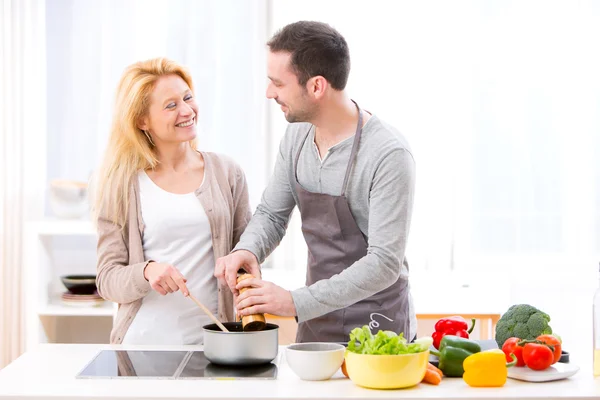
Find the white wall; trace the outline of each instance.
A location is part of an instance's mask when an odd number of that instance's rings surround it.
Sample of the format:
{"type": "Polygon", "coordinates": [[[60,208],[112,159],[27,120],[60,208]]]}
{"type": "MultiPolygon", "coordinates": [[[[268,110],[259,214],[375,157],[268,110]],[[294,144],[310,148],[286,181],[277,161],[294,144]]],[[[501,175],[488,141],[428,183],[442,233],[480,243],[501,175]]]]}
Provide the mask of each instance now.
{"type": "MultiPolygon", "coordinates": [[[[264,52],[263,39],[287,23],[303,19],[315,19],[330,23],[346,37],[351,49],[352,67],[348,90],[360,104],[400,129],[410,141],[417,161],[417,194],[409,247],[415,290],[422,299],[448,296],[441,283],[452,281],[452,292],[464,283],[489,288],[489,296],[500,298],[501,305],[527,301],[552,315],[554,327],[565,339],[567,349],[589,349],[592,290],[597,284],[597,262],[600,258],[600,79],[600,53],[595,51],[600,33],[600,5],[596,2],[520,1],[369,1],[272,1],[269,32],[258,2],[174,2],[169,15],[161,2],[83,2],[59,0],[48,3],[48,103],[48,177],[85,179],[96,164],[105,144],[112,91],[120,72],[129,62],[161,51],[191,65],[204,110],[201,142],[211,149],[228,153],[241,162],[248,175],[253,205],[257,203],[271,170],[277,145],[286,127],[279,109],[269,106],[271,137],[266,127],[264,52]],[[170,27],[165,38],[156,24],[165,15],[184,25],[170,27]],[[140,33],[130,31],[132,12],[135,20],[140,33]],[[126,45],[117,51],[115,41],[126,45]],[[574,318],[583,325],[574,329],[574,318]],[[109,30],[109,39],[99,39],[109,30]],[[106,23],[96,21],[101,14],[106,23]],[[82,62],[87,68],[74,68],[82,62]]],[[[281,247],[272,258],[274,267],[298,272],[305,264],[306,254],[296,216],[281,247]]],[[[464,300],[464,307],[487,302],[485,296],[464,300]]]]}
{"type": "MultiPolygon", "coordinates": [[[[353,65],[347,90],[362,105],[401,130],[411,144],[417,164],[417,190],[408,253],[418,312],[431,302],[462,296],[461,282],[486,289],[487,293],[463,301],[465,310],[473,305],[529,303],[551,314],[553,328],[564,338],[566,349],[585,357],[591,355],[591,307],[594,288],[598,286],[597,263],[600,259],[600,97],[600,52],[595,50],[600,32],[600,4],[596,2],[536,1],[327,1],[308,0],[301,3],[284,0],[273,2],[273,30],[295,21],[305,19],[327,22],[340,31],[349,43],[353,65]]],[[[283,244],[294,250],[294,257],[278,256],[282,262],[305,263],[295,252],[300,247],[299,225],[291,225],[295,236],[283,244]]],[[[274,138],[283,134],[284,118],[274,110],[274,138]]]]}
{"type": "MultiPolygon", "coordinates": [[[[230,0],[176,0],[167,2],[154,0],[104,0],[98,1],[55,0],[47,2],[46,15],[47,64],[47,162],[30,168],[46,174],[48,182],[54,179],[87,180],[100,162],[108,139],[116,86],[123,70],[132,63],[153,57],[166,56],[188,67],[193,77],[199,109],[199,149],[227,154],[240,163],[248,178],[252,207],[256,206],[266,182],[268,160],[266,156],[265,99],[263,93],[265,55],[263,45],[266,39],[266,1],[239,2],[230,0]]],[[[59,279],[60,275],[96,273],[95,241],[87,237],[67,236],[48,241],[50,263],[52,270],[49,286],[52,293],[59,293],[65,290],[59,279]]],[[[110,326],[105,318],[83,321],[68,317],[55,321],[49,317],[46,326],[50,340],[68,341],[72,326],[95,323],[98,335],[107,337],[110,326]]],[[[52,218],[51,208],[46,200],[45,215],[52,218]]]]}
{"type": "MultiPolygon", "coordinates": [[[[273,3],[273,29],[304,18],[330,23],[345,36],[350,46],[352,67],[348,88],[352,98],[401,130],[410,142],[417,163],[417,191],[408,253],[419,270],[467,269],[471,273],[494,270],[497,257],[529,257],[536,254],[569,260],[573,256],[600,256],[600,118],[597,111],[600,107],[600,54],[592,50],[600,33],[600,10],[596,2],[527,1],[523,2],[463,1],[372,1],[367,5],[360,1],[297,2],[282,0],[273,3]]],[[[283,134],[281,112],[272,112],[275,121],[274,139],[283,134]]]]}
{"type": "Polygon", "coordinates": [[[266,182],[267,171],[265,115],[266,100],[263,95],[265,55],[263,45],[266,39],[266,2],[261,0],[251,2],[174,0],[167,3],[153,0],[103,1],[55,0],[47,3],[48,87],[48,180],[60,178],[86,180],[99,163],[107,143],[116,86],[123,70],[133,62],[164,55],[188,67],[194,80],[199,108],[199,146],[202,150],[226,153],[241,164],[250,182],[251,200],[255,207],[266,182]]]}

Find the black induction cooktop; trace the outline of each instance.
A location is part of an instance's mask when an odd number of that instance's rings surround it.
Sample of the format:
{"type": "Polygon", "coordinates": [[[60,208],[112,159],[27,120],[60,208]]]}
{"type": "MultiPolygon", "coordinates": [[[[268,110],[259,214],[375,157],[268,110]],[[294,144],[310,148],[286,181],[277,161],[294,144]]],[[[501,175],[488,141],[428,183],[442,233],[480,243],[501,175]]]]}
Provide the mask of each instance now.
{"type": "Polygon", "coordinates": [[[236,367],[219,365],[208,362],[203,351],[126,350],[101,350],[81,371],[76,377],[80,379],[94,378],[107,379],[193,379],[276,379],[278,370],[277,364],[279,355],[273,362],[261,365],[244,367],[236,367]]]}

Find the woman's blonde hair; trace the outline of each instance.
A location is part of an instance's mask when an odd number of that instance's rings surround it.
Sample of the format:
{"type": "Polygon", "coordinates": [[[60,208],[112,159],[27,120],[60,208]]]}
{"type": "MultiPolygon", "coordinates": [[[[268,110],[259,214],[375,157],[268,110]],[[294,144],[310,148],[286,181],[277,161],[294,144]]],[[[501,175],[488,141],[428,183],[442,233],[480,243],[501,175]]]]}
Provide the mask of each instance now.
{"type": "MultiPolygon", "coordinates": [[[[166,58],[156,58],[131,64],[123,74],[119,83],[116,94],[115,107],[109,141],[101,167],[96,175],[96,184],[94,189],[93,212],[96,221],[100,214],[107,219],[123,228],[126,223],[132,179],[138,171],[156,167],[158,163],[154,146],[149,136],[137,126],[141,118],[147,115],[150,104],[150,97],[158,79],[163,76],[176,75],[182,78],[193,92],[193,86],[191,76],[185,68],[173,61],[166,58]]],[[[195,149],[195,141],[191,140],[190,145],[195,149]]]]}

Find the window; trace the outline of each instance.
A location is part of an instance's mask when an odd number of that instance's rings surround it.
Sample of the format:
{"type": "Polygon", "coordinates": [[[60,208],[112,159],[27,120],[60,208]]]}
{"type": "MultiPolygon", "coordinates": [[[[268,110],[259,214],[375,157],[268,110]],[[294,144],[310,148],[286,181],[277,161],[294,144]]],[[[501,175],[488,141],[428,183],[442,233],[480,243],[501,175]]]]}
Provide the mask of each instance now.
{"type": "MultiPolygon", "coordinates": [[[[600,256],[600,75],[600,54],[589,49],[595,48],[594,38],[600,37],[599,14],[593,5],[530,3],[436,3],[435,7],[424,3],[384,2],[362,6],[357,2],[328,2],[316,7],[316,0],[300,4],[274,2],[272,11],[273,31],[291,22],[304,19],[325,21],[338,29],[346,38],[350,46],[352,67],[348,89],[353,98],[401,131],[409,139],[417,164],[417,184],[414,210],[407,254],[411,269],[415,274],[442,271],[489,276],[502,268],[528,268],[532,271],[570,267],[575,274],[600,256]]],[[[305,268],[306,257],[298,254],[304,245],[299,226],[292,223],[281,251],[298,268],[305,268]]],[[[272,149],[276,148],[284,128],[279,110],[271,112],[274,129],[272,149]]]]}

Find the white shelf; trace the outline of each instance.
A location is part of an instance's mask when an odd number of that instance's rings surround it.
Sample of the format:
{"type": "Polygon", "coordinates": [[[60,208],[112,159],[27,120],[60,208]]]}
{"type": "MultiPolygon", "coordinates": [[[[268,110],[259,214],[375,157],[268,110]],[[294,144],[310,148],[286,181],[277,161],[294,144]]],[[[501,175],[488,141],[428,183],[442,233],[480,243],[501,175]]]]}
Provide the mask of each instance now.
{"type": "Polygon", "coordinates": [[[35,221],[30,223],[30,228],[39,235],[96,235],[96,230],[91,221],[82,219],[81,220],[55,219],[47,219],[45,220],[35,221]]]}
{"type": "Polygon", "coordinates": [[[38,315],[43,316],[100,316],[111,317],[115,315],[117,309],[115,303],[108,301],[104,301],[103,304],[96,306],[72,306],[63,304],[59,298],[54,298],[46,305],[41,307],[38,311],[38,315]]]}

